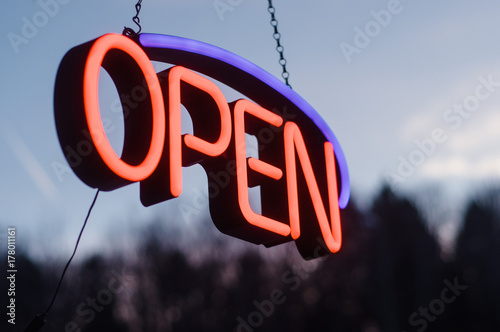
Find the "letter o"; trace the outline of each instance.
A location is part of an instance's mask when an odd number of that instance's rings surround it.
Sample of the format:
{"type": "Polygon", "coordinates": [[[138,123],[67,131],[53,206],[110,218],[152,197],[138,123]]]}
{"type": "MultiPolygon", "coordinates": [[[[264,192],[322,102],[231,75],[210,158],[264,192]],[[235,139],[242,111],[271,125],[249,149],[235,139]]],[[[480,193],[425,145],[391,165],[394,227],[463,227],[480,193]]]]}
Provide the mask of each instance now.
{"type": "Polygon", "coordinates": [[[253,327],[256,328],[262,325],[263,321],[264,321],[263,317],[259,312],[255,311],[254,311],[249,314],[248,319],[249,324],[253,327]]]}
{"type": "Polygon", "coordinates": [[[140,86],[136,86],[132,91],[132,97],[134,101],[142,101],[147,97],[147,93],[144,87],[140,86]]]}
{"type": "Polygon", "coordinates": [[[418,166],[422,165],[425,161],[425,156],[422,151],[418,150],[415,150],[411,152],[408,159],[414,166],[418,166]],[[418,159],[415,158],[417,157],[418,159]]]}
{"type": "Polygon", "coordinates": [[[262,128],[258,133],[258,137],[261,142],[265,144],[268,144],[272,142],[275,136],[272,130],[268,128],[262,128]]]}
{"type": "Polygon", "coordinates": [[[216,184],[212,182],[209,182],[208,186],[209,194],[209,198],[214,198],[218,196],[220,192],[219,186],[216,184]]]}
{"type": "Polygon", "coordinates": [[[107,289],[103,289],[99,291],[97,295],[97,300],[103,305],[107,305],[111,303],[113,298],[113,297],[112,293],[108,290],[107,289]],[[105,296],[106,299],[102,298],[105,297],[102,295],[106,295],[105,296]]]}
{"type": "Polygon", "coordinates": [[[77,151],[80,155],[84,157],[89,155],[92,151],[92,146],[90,142],[86,141],[81,141],[77,146],[77,151]]]}
{"type": "Polygon", "coordinates": [[[97,151],[108,168],[121,178],[134,182],[146,179],[154,172],[162,155],[165,136],[165,113],[162,93],[156,73],[150,60],[143,50],[137,44],[127,37],[117,34],[107,34],[96,40],[90,50],[85,66],[83,88],[85,115],[88,127],[93,129],[90,134],[97,151]],[[118,157],[108,140],[103,127],[99,106],[98,93],[99,72],[105,56],[110,49],[117,49],[125,52],[137,63],[143,74],[150,92],[153,118],[152,135],[149,150],[143,161],[138,165],[130,165],[118,157]]]}
{"type": "Polygon", "coordinates": [[[33,22],[37,27],[41,28],[48,24],[49,18],[48,16],[45,12],[41,11],[37,11],[33,16],[33,22]]]}
{"type": "Polygon", "coordinates": [[[444,312],[445,308],[445,307],[444,303],[440,300],[438,299],[434,299],[436,300],[431,301],[429,305],[429,307],[431,311],[434,315],[440,315],[444,312]]]}
{"type": "Polygon", "coordinates": [[[365,31],[367,35],[373,38],[380,34],[381,30],[381,26],[375,21],[371,21],[367,23],[365,27],[365,31]]]}
{"type": "Polygon", "coordinates": [[[465,107],[467,111],[471,112],[477,110],[477,109],[479,106],[479,101],[477,97],[470,95],[472,96],[468,96],[464,101],[464,107],[465,107]]]}

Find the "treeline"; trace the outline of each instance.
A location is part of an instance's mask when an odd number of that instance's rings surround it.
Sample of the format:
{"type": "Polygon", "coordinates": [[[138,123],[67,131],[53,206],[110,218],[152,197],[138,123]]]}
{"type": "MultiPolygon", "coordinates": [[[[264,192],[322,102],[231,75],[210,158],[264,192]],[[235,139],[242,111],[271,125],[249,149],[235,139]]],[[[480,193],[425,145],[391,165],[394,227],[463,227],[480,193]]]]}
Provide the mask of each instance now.
{"type": "MultiPolygon", "coordinates": [[[[144,238],[137,249],[128,253],[92,257],[71,266],[43,331],[125,331],[129,332],[150,331],[357,331],[369,332],[416,331],[500,331],[500,193],[493,190],[470,201],[465,209],[453,256],[445,255],[413,201],[384,188],[377,196],[368,211],[361,212],[354,202],[342,212],[344,245],[339,253],[305,263],[298,255],[293,243],[269,250],[240,249],[238,240],[226,238],[223,234],[206,232],[208,241],[192,247],[168,244],[162,231],[154,230],[140,234],[144,238]]],[[[25,256],[18,257],[16,325],[8,324],[5,315],[0,325],[2,331],[21,331],[34,315],[43,310],[50,301],[65,262],[36,262],[25,256]]],[[[1,290],[7,289],[6,278],[2,278],[1,290]]]]}

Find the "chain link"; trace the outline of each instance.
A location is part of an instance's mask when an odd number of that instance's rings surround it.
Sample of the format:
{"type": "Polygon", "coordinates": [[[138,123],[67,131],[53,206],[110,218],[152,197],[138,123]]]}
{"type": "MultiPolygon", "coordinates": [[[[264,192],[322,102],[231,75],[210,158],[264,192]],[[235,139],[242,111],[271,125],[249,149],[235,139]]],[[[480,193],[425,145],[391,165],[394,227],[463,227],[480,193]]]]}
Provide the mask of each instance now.
{"type": "Polygon", "coordinates": [[[136,32],[132,29],[128,27],[124,27],[123,34],[123,35],[130,36],[135,36],[139,34],[141,32],[142,28],[141,29],[139,14],[142,7],[142,0],[138,0],[137,4],[135,6],[136,11],[136,15],[132,18],[133,22],[139,27],[139,30],[136,32]]]}
{"type": "Polygon", "coordinates": [[[291,88],[291,86],[289,83],[289,73],[286,68],[287,61],[284,56],[284,48],[281,44],[281,35],[278,30],[278,22],[275,16],[275,9],[272,3],[272,0],[268,0],[268,11],[271,15],[271,19],[270,23],[274,30],[273,37],[276,41],[277,44],[276,49],[280,56],[279,63],[282,67],[283,71],[281,75],[285,82],[285,84],[291,88]]]}

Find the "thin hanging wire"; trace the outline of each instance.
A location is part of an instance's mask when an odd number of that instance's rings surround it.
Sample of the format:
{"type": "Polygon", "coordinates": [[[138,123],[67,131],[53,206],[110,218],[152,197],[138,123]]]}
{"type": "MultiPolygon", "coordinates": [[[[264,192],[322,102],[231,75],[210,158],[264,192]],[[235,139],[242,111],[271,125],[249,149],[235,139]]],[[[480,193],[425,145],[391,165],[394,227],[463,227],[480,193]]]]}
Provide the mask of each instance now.
{"type": "Polygon", "coordinates": [[[125,26],[122,34],[128,36],[135,36],[139,34],[141,32],[142,28],[141,29],[139,14],[142,7],[141,4],[142,4],[142,0],[138,0],[137,4],[135,6],[136,11],[136,15],[132,18],[133,22],[139,27],[139,29],[136,33],[132,28],[126,27],[125,26]]]}
{"type": "Polygon", "coordinates": [[[271,15],[271,19],[270,23],[274,30],[273,38],[276,40],[277,45],[276,49],[280,57],[279,62],[282,67],[283,71],[281,75],[285,82],[288,87],[292,88],[289,82],[289,73],[286,68],[287,61],[284,56],[284,47],[282,46],[280,41],[281,35],[278,30],[278,22],[275,16],[275,9],[272,3],[272,0],[268,0],[268,11],[271,15]]]}
{"type": "Polygon", "coordinates": [[[37,332],[41,330],[44,325],[46,321],[46,317],[51,309],[54,303],[59,291],[61,285],[67,270],[75,255],[77,250],[84,230],[86,226],[91,213],[98,197],[100,190],[98,189],[92,202],[89,209],[83,225],[80,232],[73,252],[64,269],[60,278],[54,294],[52,299],[46,310],[36,316],[25,329],[24,332],[37,332]]]}
{"type": "Polygon", "coordinates": [[[56,298],[66,272],[69,266],[75,255],[81,238],[89,218],[92,210],[96,202],[100,190],[97,190],[97,191],[94,198],[92,203],[89,209],[83,225],[79,235],[72,255],[68,261],[64,269],[60,279],[53,297],[52,300],[49,305],[45,311],[46,315],[50,310],[56,298]]]}

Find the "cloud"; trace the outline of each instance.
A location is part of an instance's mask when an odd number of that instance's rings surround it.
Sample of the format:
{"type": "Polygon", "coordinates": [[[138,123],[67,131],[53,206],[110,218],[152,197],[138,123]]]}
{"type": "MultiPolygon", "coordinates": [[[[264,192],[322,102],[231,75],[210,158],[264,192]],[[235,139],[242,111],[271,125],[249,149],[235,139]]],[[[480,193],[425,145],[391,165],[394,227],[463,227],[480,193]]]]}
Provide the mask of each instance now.
{"type": "Polygon", "coordinates": [[[486,153],[494,153],[495,149],[500,156],[500,110],[496,109],[495,110],[481,111],[481,114],[472,114],[470,119],[464,120],[464,127],[455,132],[450,133],[450,139],[446,147],[447,149],[455,154],[459,154],[482,155],[486,153]]]}
{"type": "Polygon", "coordinates": [[[496,110],[489,110],[482,113],[472,114],[470,119],[466,119],[462,128],[456,131],[448,131],[449,138],[434,156],[428,159],[422,166],[419,171],[422,176],[434,179],[458,178],[467,179],[500,179],[500,111],[496,110]]]}
{"type": "Polygon", "coordinates": [[[428,112],[424,113],[423,112],[413,116],[406,121],[402,126],[400,130],[400,135],[403,140],[408,142],[412,142],[417,137],[422,136],[422,133],[426,133],[433,129],[433,128],[437,127],[437,123],[436,116],[433,114],[428,112]]]}
{"type": "Polygon", "coordinates": [[[476,180],[481,179],[500,179],[500,152],[498,156],[486,156],[480,159],[472,160],[464,156],[457,155],[449,158],[442,158],[430,160],[428,161],[421,167],[420,172],[422,176],[434,179],[452,178],[472,179],[476,180]]]}
{"type": "Polygon", "coordinates": [[[0,133],[9,146],[19,162],[42,193],[50,202],[56,202],[58,197],[58,191],[49,177],[37,159],[12,126],[4,121],[0,123],[0,133]]]}

